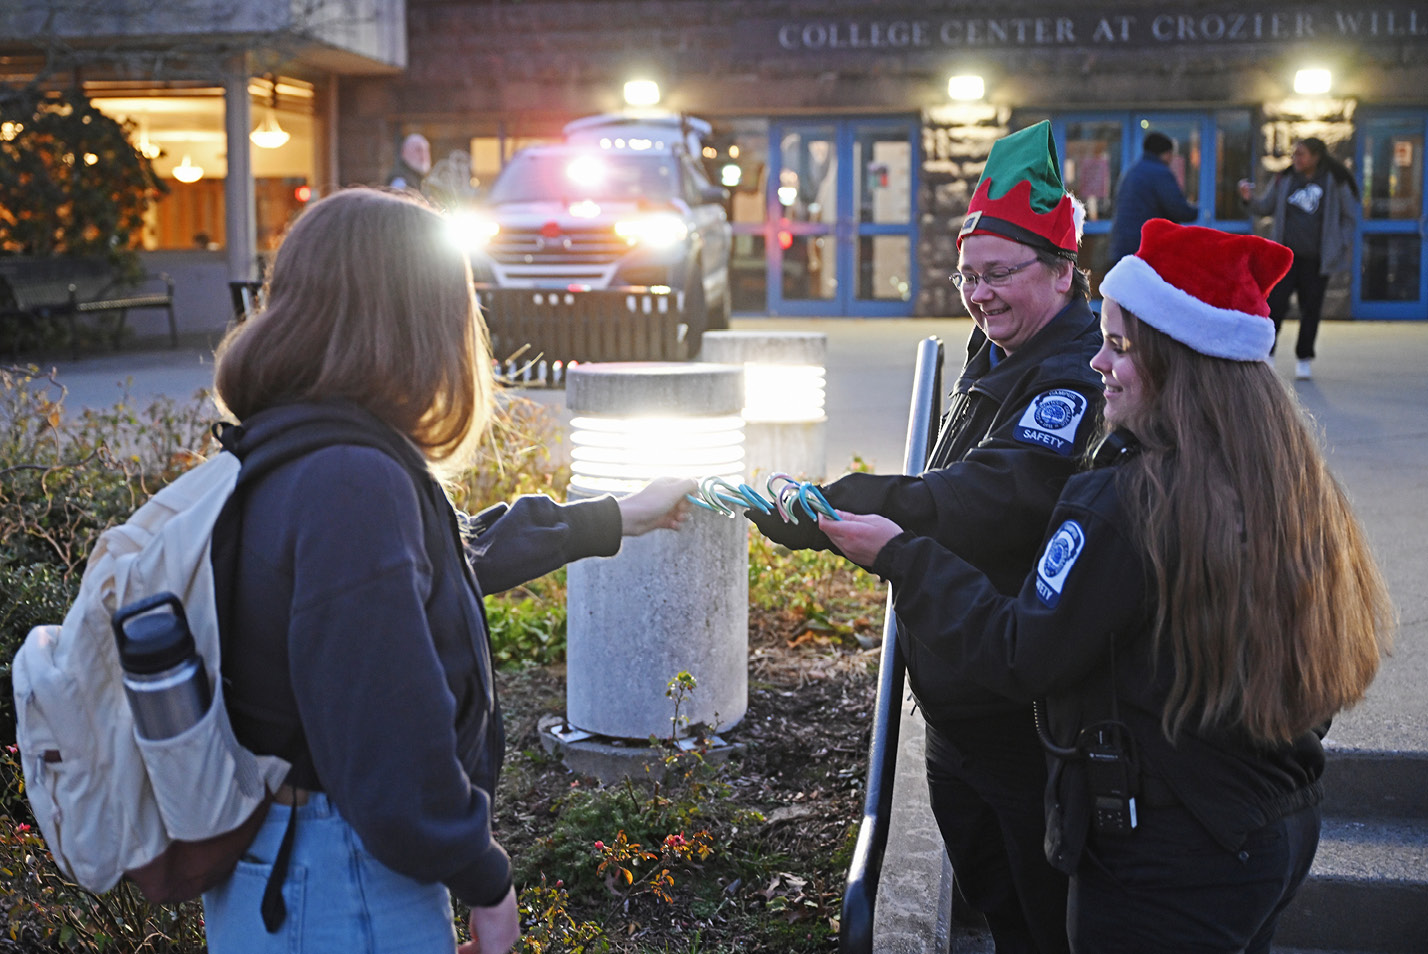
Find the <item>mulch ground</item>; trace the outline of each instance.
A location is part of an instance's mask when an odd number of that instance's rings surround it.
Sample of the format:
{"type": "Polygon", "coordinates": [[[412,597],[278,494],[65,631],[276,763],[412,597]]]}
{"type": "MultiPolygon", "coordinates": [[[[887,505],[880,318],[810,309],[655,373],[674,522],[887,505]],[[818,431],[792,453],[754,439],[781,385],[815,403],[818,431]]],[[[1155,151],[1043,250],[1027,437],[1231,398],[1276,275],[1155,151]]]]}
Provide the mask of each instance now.
{"type": "MultiPolygon", "coordinates": [[[[836,925],[852,834],[861,815],[879,650],[868,637],[811,628],[793,613],[751,610],[748,711],[740,724],[719,734],[727,741],[744,745],[744,753],[727,777],[736,806],[760,811],[765,820],[758,834],[760,851],[781,857],[780,870],[763,884],[735,886],[746,902],[758,905],[758,897],[794,902],[801,917],[817,918],[821,924],[836,925]]],[[[555,805],[576,785],[598,783],[576,777],[556,760],[521,757],[540,748],[537,723],[542,715],[564,711],[564,667],[553,666],[503,673],[499,689],[507,722],[509,787],[504,777],[498,801],[497,836],[514,857],[547,834],[544,808],[555,805]]],[[[689,928],[698,927],[700,952],[786,950],[786,940],[765,943],[748,935],[750,920],[736,917],[710,917],[680,910],[681,896],[676,891],[674,905],[657,919],[644,919],[638,938],[615,939],[620,951],[689,951],[689,928]]],[[[829,938],[819,949],[831,949],[836,942],[829,938]]]]}

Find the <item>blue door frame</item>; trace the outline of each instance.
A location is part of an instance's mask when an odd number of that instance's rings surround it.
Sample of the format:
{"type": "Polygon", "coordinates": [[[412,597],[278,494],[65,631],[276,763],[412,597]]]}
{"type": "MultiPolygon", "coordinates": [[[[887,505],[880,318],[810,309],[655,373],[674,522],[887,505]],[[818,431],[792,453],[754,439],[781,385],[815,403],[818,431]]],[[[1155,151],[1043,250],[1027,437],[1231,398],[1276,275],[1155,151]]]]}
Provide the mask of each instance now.
{"type": "Polygon", "coordinates": [[[1428,115],[1422,111],[1363,110],[1357,118],[1356,175],[1365,193],[1361,213],[1352,284],[1352,306],[1355,317],[1384,320],[1428,320],[1428,200],[1428,163],[1422,153],[1428,142],[1428,115]],[[1374,194],[1384,177],[1408,176],[1392,196],[1374,194]]]}
{"type": "Polygon", "coordinates": [[[920,162],[920,123],[915,117],[871,117],[773,121],[770,125],[765,227],[767,267],[768,311],[769,315],[814,316],[898,317],[911,316],[918,282],[915,204],[920,162]],[[854,201],[866,192],[875,173],[870,156],[859,156],[859,138],[868,134],[908,141],[908,192],[907,208],[898,222],[866,222],[854,201]],[[783,144],[789,135],[799,136],[799,142],[817,141],[829,144],[835,164],[835,180],[831,185],[836,215],[830,220],[799,220],[784,211],[795,204],[780,199],[780,188],[801,189],[796,169],[786,169],[783,144]],[[903,298],[875,298],[859,296],[860,249],[863,239],[880,236],[905,237],[907,250],[903,298]],[[825,297],[794,297],[784,294],[784,264],[786,252],[792,255],[795,245],[805,256],[805,269],[813,262],[812,249],[826,249],[825,243],[832,243],[831,257],[825,252],[819,262],[832,261],[834,289],[825,297]]]}

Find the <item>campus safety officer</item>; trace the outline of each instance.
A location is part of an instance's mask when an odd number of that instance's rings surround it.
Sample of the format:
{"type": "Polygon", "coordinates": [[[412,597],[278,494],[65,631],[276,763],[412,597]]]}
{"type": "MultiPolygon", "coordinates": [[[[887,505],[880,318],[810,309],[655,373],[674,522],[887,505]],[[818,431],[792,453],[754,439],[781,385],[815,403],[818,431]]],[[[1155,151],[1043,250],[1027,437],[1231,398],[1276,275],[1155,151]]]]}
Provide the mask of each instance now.
{"type": "Polygon", "coordinates": [[[1361,525],[1330,471],[1310,419],[1266,362],[1275,337],[1266,294],[1290,268],[1290,250],[1263,238],[1150,220],[1136,254],[1115,264],[1101,284],[1104,345],[1093,364],[1105,380],[1105,426],[1114,428],[1089,470],[1068,480],[1047,529],[1043,553],[1017,594],[1009,597],[958,555],[877,515],[846,515],[826,528],[845,556],[891,581],[896,612],[910,620],[908,638],[980,683],[1014,697],[1044,700],[1045,746],[1055,756],[1046,798],[1047,857],[1070,876],[1069,940],[1077,954],[1270,954],[1276,923],[1309,873],[1319,838],[1323,734],[1332,716],[1362,699],[1391,642],[1396,612],[1361,525]]]}
{"type": "MultiPolygon", "coordinates": [[[[1089,365],[1102,340],[1089,303],[1089,279],[1076,265],[1082,211],[1064,188],[1049,124],[1042,122],[995,142],[958,237],[959,267],[953,278],[976,325],[926,470],[920,477],[850,473],[822,489],[830,502],[843,511],[881,514],[957,553],[988,576],[1003,593],[1015,594],[1032,566],[1061,486],[1076,470],[1101,411],[1101,380],[1089,365]]],[[[986,916],[998,952],[1065,952],[1066,878],[1048,865],[1043,853],[1046,761],[1035,730],[1031,706],[981,688],[905,637],[905,626],[918,623],[899,614],[899,643],[907,662],[909,682],[927,723],[927,766],[931,804],[960,888],[969,903],[986,916]]],[[[829,547],[827,538],[806,520],[791,526],[779,518],[750,514],[767,537],[791,547],[829,547]]]]}

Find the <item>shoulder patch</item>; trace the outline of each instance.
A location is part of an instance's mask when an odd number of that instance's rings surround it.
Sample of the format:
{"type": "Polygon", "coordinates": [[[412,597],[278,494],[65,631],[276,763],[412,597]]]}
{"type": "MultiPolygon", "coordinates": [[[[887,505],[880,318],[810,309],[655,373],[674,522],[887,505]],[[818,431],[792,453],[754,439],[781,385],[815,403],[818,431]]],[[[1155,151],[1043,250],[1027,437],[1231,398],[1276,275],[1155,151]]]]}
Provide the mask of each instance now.
{"type": "Polygon", "coordinates": [[[1058,604],[1067,576],[1084,549],[1085,535],[1081,526],[1076,520],[1066,520],[1056,531],[1048,543],[1037,566],[1037,593],[1044,604],[1053,608],[1058,604]]]}
{"type": "Polygon", "coordinates": [[[1073,451],[1077,429],[1088,408],[1088,401],[1084,396],[1070,389],[1053,389],[1037,396],[1027,407],[1014,430],[1014,436],[1019,441],[1048,448],[1068,457],[1073,451]]]}

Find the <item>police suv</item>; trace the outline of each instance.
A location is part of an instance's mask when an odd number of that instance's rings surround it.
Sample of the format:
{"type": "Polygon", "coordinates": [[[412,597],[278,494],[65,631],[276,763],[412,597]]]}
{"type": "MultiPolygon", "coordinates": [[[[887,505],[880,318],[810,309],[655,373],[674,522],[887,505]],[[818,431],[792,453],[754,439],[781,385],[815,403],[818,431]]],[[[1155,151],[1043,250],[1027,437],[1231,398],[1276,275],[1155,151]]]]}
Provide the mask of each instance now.
{"type": "Polygon", "coordinates": [[[696,353],[703,330],[727,328],[730,308],[729,267],[731,231],[724,205],[728,193],[708,180],[700,160],[703,139],[711,128],[702,120],[670,113],[636,112],[587,117],[565,125],[563,142],[523,148],[504,168],[465,225],[477,289],[546,289],[569,293],[625,291],[644,296],[668,296],[687,325],[688,354],[696,353]]]}

